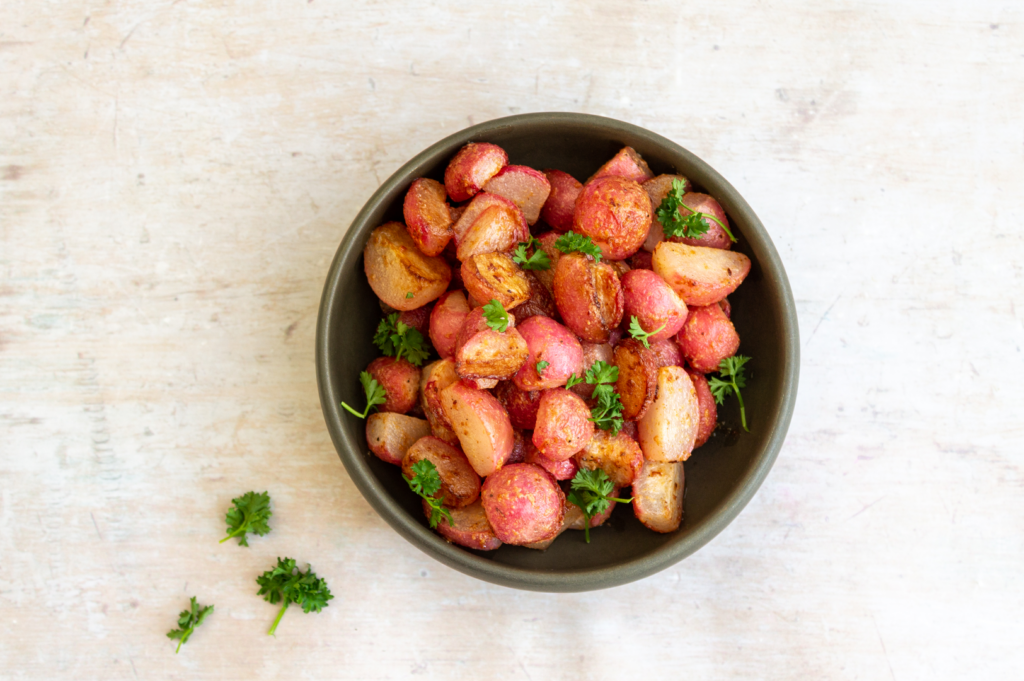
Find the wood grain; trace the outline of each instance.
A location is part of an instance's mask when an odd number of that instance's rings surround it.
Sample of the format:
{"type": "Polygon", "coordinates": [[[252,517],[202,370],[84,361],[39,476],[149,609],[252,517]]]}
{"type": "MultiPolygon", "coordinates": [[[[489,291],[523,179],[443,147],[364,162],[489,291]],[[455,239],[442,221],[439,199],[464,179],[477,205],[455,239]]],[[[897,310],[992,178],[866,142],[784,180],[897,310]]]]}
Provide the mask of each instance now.
{"type": "Polygon", "coordinates": [[[1014,678],[1024,664],[1024,429],[1020,415],[1024,335],[1024,11],[1013,3],[723,2],[707,5],[666,2],[383,3],[360,1],[34,3],[10,0],[0,8],[0,635],[0,677],[13,679],[432,678],[608,679],[638,677],[893,679],[1014,678]],[[319,408],[313,365],[314,320],[327,265],[353,216],[380,182],[423,147],[469,124],[523,111],[582,111],[628,120],[674,139],[711,163],[744,194],[767,226],[786,264],[799,305],[804,362],[797,410],[783,454],[757,497],[721,536],[685,562],[642,582],[590,595],[536,595],[487,585],[442,567],[390,531],[355,490],[331,446],[319,408]],[[322,614],[287,613],[274,639],[265,636],[276,609],[256,597],[255,579],[280,554],[311,562],[337,596],[322,614]],[[244,548],[218,543],[230,498],[250,489],[271,491],[274,532],[244,548]],[[165,634],[193,594],[217,610],[176,657],[165,634]]]}

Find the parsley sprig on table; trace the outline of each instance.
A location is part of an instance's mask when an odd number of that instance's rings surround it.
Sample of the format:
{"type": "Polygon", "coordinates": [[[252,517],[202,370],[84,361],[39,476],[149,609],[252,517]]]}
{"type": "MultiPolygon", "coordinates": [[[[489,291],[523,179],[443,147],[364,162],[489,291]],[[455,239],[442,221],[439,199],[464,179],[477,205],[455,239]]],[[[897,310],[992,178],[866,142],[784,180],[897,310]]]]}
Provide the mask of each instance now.
{"type": "Polygon", "coordinates": [[[520,242],[513,255],[513,261],[520,265],[523,270],[547,270],[551,268],[551,262],[547,254],[541,247],[541,243],[535,237],[531,237],[528,242],[520,242]],[[534,248],[534,252],[531,256],[527,254],[527,249],[534,248]]]}
{"type": "Polygon", "coordinates": [[[615,487],[607,474],[602,469],[590,470],[582,467],[571,481],[571,489],[566,499],[577,506],[583,511],[585,518],[585,541],[589,543],[589,532],[591,518],[606,511],[611,502],[630,503],[632,498],[626,499],[610,497],[615,487]]]}
{"type": "Polygon", "coordinates": [[[650,332],[645,332],[639,323],[638,319],[635,315],[630,318],[629,332],[632,338],[640,341],[646,348],[650,348],[649,339],[650,336],[658,333],[665,328],[665,324],[650,332]]]}
{"type": "Polygon", "coordinates": [[[656,217],[662,225],[665,237],[676,237],[691,238],[698,237],[708,232],[709,226],[705,219],[712,220],[722,227],[733,243],[737,241],[727,226],[720,220],[711,214],[699,212],[684,203],[683,199],[686,192],[686,183],[679,180],[673,180],[672,188],[662,201],[656,212],[656,217]],[[679,213],[679,208],[686,208],[690,213],[684,216],[679,213]]]}
{"type": "Polygon", "coordinates": [[[363,387],[367,402],[366,408],[362,413],[358,412],[343,401],[341,404],[342,407],[357,417],[365,419],[369,413],[371,409],[377,405],[384,404],[387,400],[387,394],[385,389],[373,378],[369,372],[364,371],[360,373],[360,381],[363,387]]]}
{"type": "Polygon", "coordinates": [[[195,596],[190,599],[191,608],[181,611],[178,622],[179,629],[172,630],[167,633],[167,637],[173,640],[178,638],[179,642],[176,650],[176,654],[179,652],[182,645],[187,642],[194,630],[201,625],[208,615],[214,611],[214,605],[200,607],[195,596]]]}
{"type": "Polygon", "coordinates": [[[601,261],[601,249],[595,244],[594,244],[590,237],[578,234],[570,230],[567,232],[555,242],[555,247],[564,253],[579,252],[592,256],[597,261],[601,261]]]}
{"type": "Polygon", "coordinates": [[[492,299],[487,304],[483,306],[483,312],[487,325],[496,332],[503,333],[507,330],[509,322],[509,316],[499,301],[492,299]]]}
{"type": "Polygon", "coordinates": [[[413,478],[405,478],[411,490],[425,500],[431,509],[431,515],[429,522],[432,529],[436,528],[442,517],[446,518],[449,526],[454,526],[449,510],[442,505],[443,499],[435,497],[441,486],[441,479],[434,464],[428,460],[424,459],[412,465],[413,478]]]}
{"type": "Polygon", "coordinates": [[[740,355],[736,355],[722,360],[719,365],[719,373],[723,378],[712,376],[709,381],[709,387],[717,404],[722,405],[725,397],[735,394],[739,402],[742,428],[749,433],[745,415],[745,409],[740,389],[746,386],[746,378],[744,374],[744,365],[752,358],[740,355]]]}
{"type": "Polygon", "coordinates": [[[610,431],[612,435],[617,435],[623,424],[622,412],[623,406],[614,385],[618,378],[618,367],[599,360],[594,363],[586,373],[586,382],[595,386],[592,397],[597,402],[591,410],[591,421],[599,428],[606,431],[610,431]]]}
{"type": "Polygon", "coordinates": [[[294,603],[301,606],[305,614],[314,611],[319,612],[329,604],[326,602],[334,598],[329,589],[325,580],[316,576],[309,564],[305,573],[296,567],[296,561],[291,558],[279,559],[276,567],[263,573],[256,581],[260,587],[257,595],[262,595],[270,604],[284,603],[267,634],[273,635],[283,615],[290,604],[294,603]]]}
{"type": "Polygon", "coordinates": [[[416,366],[420,366],[429,356],[429,349],[422,334],[417,330],[408,326],[399,320],[399,313],[393,313],[380,321],[372,342],[381,350],[384,355],[401,359],[404,355],[407,360],[416,366]]]}
{"type": "Polygon", "coordinates": [[[258,536],[262,536],[270,532],[268,521],[272,514],[270,507],[270,498],[268,492],[258,493],[251,491],[242,496],[231,500],[234,505],[226,514],[227,531],[228,535],[219,542],[223,543],[233,537],[238,537],[240,546],[248,546],[246,534],[250,532],[258,536]]]}

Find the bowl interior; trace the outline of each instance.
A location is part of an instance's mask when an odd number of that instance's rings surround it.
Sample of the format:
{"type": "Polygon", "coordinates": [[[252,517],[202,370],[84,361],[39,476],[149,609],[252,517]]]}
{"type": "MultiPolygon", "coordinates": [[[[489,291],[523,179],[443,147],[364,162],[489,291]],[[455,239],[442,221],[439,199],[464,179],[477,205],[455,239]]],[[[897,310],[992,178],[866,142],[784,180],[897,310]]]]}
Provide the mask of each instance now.
{"type": "Polygon", "coordinates": [[[385,182],[357,217],[338,252],[325,287],[318,329],[318,377],[325,418],[338,452],[359,489],[390,524],[413,543],[452,567],[489,581],[522,588],[553,591],[575,591],[607,587],[641,578],[676,562],[703,545],[735,517],[757,489],[777,455],[790,419],[796,392],[798,343],[794,306],[785,272],[769,237],[749,206],[721,176],[686,150],[646,130],[610,119],[574,114],[530,114],[485,123],[442,140],[413,159],[385,182]],[[417,498],[408,490],[398,468],[381,461],[367,451],[363,422],[337,407],[341,400],[358,406],[365,403],[357,376],[379,353],[370,341],[382,314],[363,272],[362,249],[371,230],[386,220],[402,220],[402,198],[412,180],[423,175],[441,181],[450,157],[467,141],[491,141],[507,150],[511,162],[540,169],[558,168],[583,181],[626,144],[642,154],[654,173],[683,173],[723,204],[739,242],[733,248],[751,257],[753,269],[731,298],[733,321],[742,340],[740,352],[753,358],[748,365],[748,385],[743,391],[750,433],[740,431],[737,401],[729,398],[719,409],[720,429],[685,462],[686,485],[683,524],[675,533],[659,534],[642,527],[628,506],[619,505],[606,525],[591,532],[591,544],[585,544],[582,532],[564,532],[546,552],[506,545],[494,552],[475,552],[451,545],[430,531],[417,498]]]}

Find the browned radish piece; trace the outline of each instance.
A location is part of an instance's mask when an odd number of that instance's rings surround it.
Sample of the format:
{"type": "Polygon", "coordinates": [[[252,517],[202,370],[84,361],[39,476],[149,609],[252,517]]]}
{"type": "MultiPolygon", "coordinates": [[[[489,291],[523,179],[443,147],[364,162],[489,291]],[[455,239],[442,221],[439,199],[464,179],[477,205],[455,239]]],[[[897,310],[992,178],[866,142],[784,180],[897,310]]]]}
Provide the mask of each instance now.
{"type": "Polygon", "coordinates": [[[517,329],[527,343],[529,353],[523,365],[514,377],[516,386],[525,391],[558,387],[564,384],[573,373],[581,376],[583,357],[582,346],[575,336],[563,325],[547,317],[534,316],[519,324],[517,329]],[[543,364],[542,368],[538,370],[538,365],[543,364]]]}
{"type": "Polygon", "coordinates": [[[591,413],[585,402],[577,395],[563,388],[555,388],[543,391],[541,395],[536,425],[532,438],[533,443],[547,458],[555,460],[566,460],[586,446],[594,432],[594,424],[590,420],[591,413]]]}
{"type": "Polygon", "coordinates": [[[428,460],[434,465],[441,481],[440,489],[434,496],[443,500],[443,504],[450,508],[459,508],[467,506],[477,500],[479,496],[481,481],[462,451],[438,438],[428,435],[415,442],[407,451],[401,462],[402,473],[405,478],[410,479],[416,476],[412,469],[413,465],[423,460],[428,460]]]}
{"type": "Polygon", "coordinates": [[[472,388],[461,381],[442,390],[440,396],[443,409],[473,469],[482,477],[488,476],[501,467],[511,453],[514,440],[513,430],[507,414],[496,398],[486,391],[472,388]]]}
{"type": "Polygon", "coordinates": [[[469,387],[480,390],[490,390],[496,387],[499,381],[495,378],[465,378],[461,380],[469,387]]]}
{"type": "Polygon", "coordinates": [[[429,304],[414,310],[404,311],[400,313],[397,321],[403,323],[407,326],[415,329],[425,336],[429,335],[429,324],[430,318],[433,308],[433,304],[429,304]]]}
{"type": "Polygon", "coordinates": [[[546,289],[553,295],[553,284],[554,274],[559,260],[563,254],[554,244],[561,236],[558,232],[551,231],[540,234],[535,238],[541,243],[541,250],[543,250],[550,260],[550,268],[546,270],[535,270],[534,274],[546,289]]]}
{"type": "Polygon", "coordinates": [[[420,386],[420,404],[430,426],[431,434],[452,445],[458,445],[459,441],[448,420],[441,403],[440,394],[441,390],[458,381],[454,360],[448,358],[433,362],[423,368],[420,386]]]}
{"type": "Polygon", "coordinates": [[[415,404],[419,395],[420,369],[405,359],[396,359],[392,357],[379,357],[371,362],[365,370],[383,387],[387,394],[386,401],[378,410],[403,414],[409,411],[415,404]]]}
{"type": "Polygon", "coordinates": [[[464,292],[457,290],[445,292],[434,306],[430,315],[429,326],[429,336],[432,343],[441,358],[448,358],[454,354],[459,332],[463,326],[466,316],[471,311],[464,292]]]}
{"type": "Polygon", "coordinates": [[[532,463],[542,467],[546,470],[557,480],[570,480],[575,476],[579,469],[579,465],[574,458],[562,460],[555,460],[546,456],[534,445],[531,442],[527,447],[524,461],[528,463],[532,463]]]}
{"type": "Polygon", "coordinates": [[[666,339],[652,342],[650,348],[651,352],[655,355],[658,367],[673,366],[683,366],[684,359],[680,350],[674,339],[666,339]]]}
{"type": "Polygon", "coordinates": [[[375,229],[371,234],[364,251],[364,269],[371,288],[381,301],[397,310],[412,310],[423,306],[439,297],[447,288],[452,276],[451,268],[443,258],[426,256],[419,249],[403,225],[397,222],[389,222],[375,229]]]}
{"type": "Polygon", "coordinates": [[[638,183],[642,183],[652,178],[653,174],[645,161],[635,150],[627,146],[620,150],[612,159],[607,162],[592,176],[587,180],[590,182],[598,178],[613,176],[626,178],[638,183]]]}
{"type": "Polygon", "coordinates": [[[603,257],[612,260],[622,260],[632,255],[644,244],[651,226],[653,212],[650,200],[645,191],[633,180],[615,176],[605,176],[585,184],[576,202],[573,224],[573,231],[590,237],[601,250],[603,257]]]}
{"type": "Polygon", "coordinates": [[[740,339],[733,324],[718,304],[693,308],[676,338],[679,348],[691,367],[702,373],[716,372],[722,360],[735,354],[740,344],[740,339]]]}
{"type": "Polygon", "coordinates": [[[476,308],[468,314],[458,337],[455,354],[456,369],[460,377],[474,379],[499,379],[511,378],[520,368],[526,360],[529,351],[526,342],[514,326],[515,322],[513,315],[509,315],[509,324],[505,332],[495,331],[488,326],[483,308],[476,308]]]}
{"type": "Polygon", "coordinates": [[[551,185],[543,173],[525,166],[515,165],[507,165],[488,181],[484,188],[485,191],[505,197],[514,202],[522,212],[528,224],[532,225],[536,223],[539,217],[541,210],[551,191],[551,185]]]}
{"type": "MultiPolygon", "coordinates": [[[[567,500],[566,511],[566,521],[567,529],[578,530],[584,530],[586,524],[585,519],[585,515],[581,509],[567,500]]],[[[589,525],[591,529],[603,525],[611,515],[618,503],[612,500],[605,511],[591,517],[589,525]]],[[[620,493],[621,489],[617,486],[613,488],[610,496],[614,498],[622,498],[620,493]]]]}
{"type": "Polygon", "coordinates": [[[545,175],[551,186],[551,191],[541,211],[541,217],[552,229],[559,233],[563,233],[572,229],[575,203],[583,185],[569,174],[559,170],[544,170],[545,175]]]}
{"type": "Polygon", "coordinates": [[[727,318],[728,317],[731,318],[731,304],[727,298],[723,298],[718,304],[720,305],[727,318]]]}
{"type": "Polygon", "coordinates": [[[687,460],[692,452],[700,421],[696,391],[686,371],[681,367],[665,367],[658,370],[657,396],[643,417],[638,423],[639,443],[646,459],[650,461],[671,462],[687,460]]]}
{"type": "Polygon", "coordinates": [[[630,267],[626,262],[622,261],[609,260],[607,263],[616,273],[620,278],[632,269],[630,267]]]}
{"type": "Polygon", "coordinates": [[[518,209],[513,202],[503,197],[493,194],[483,192],[463,207],[458,219],[453,224],[453,243],[448,249],[454,249],[453,256],[457,257],[457,245],[463,238],[475,221],[489,208],[496,207],[507,209],[518,209]]]}
{"type": "Polygon", "coordinates": [[[473,256],[464,261],[461,267],[461,272],[464,284],[469,294],[478,301],[498,300],[506,310],[519,306],[529,300],[531,292],[529,279],[508,254],[502,253],[487,253],[473,256]]]}
{"type": "Polygon", "coordinates": [[[452,219],[446,197],[444,184],[428,178],[419,178],[414,180],[406,194],[403,205],[403,214],[407,229],[412,239],[426,256],[436,256],[441,254],[452,237],[452,219]]]}
{"type": "Polygon", "coordinates": [[[730,249],[732,242],[727,233],[719,222],[729,228],[729,220],[722,206],[711,196],[703,193],[689,192],[683,196],[683,205],[677,211],[684,217],[694,212],[699,212],[715,217],[718,221],[706,217],[702,220],[708,228],[707,232],[697,237],[670,237],[670,241],[683,243],[695,246],[723,249],[730,249]]]}
{"type": "Polygon", "coordinates": [[[664,240],[663,228],[657,217],[657,212],[662,202],[671,190],[673,181],[678,180],[684,182],[684,192],[691,191],[693,185],[688,179],[680,175],[659,175],[643,183],[642,186],[651,200],[654,214],[650,231],[643,246],[644,250],[653,252],[658,243],[664,240]]]}
{"type": "MultiPolygon", "coordinates": [[[[509,252],[515,249],[516,245],[529,239],[529,228],[519,209],[512,202],[492,194],[480,194],[475,201],[481,197],[490,197],[509,203],[505,206],[493,204],[484,209],[462,234],[461,238],[456,234],[457,243],[456,254],[463,263],[472,256],[484,253],[509,252]]],[[[470,212],[468,208],[457,226],[466,220],[470,212]]]]}
{"type": "Polygon", "coordinates": [[[687,317],[687,306],[661,276],[651,270],[641,269],[628,271],[621,277],[624,299],[625,320],[635,316],[641,328],[648,333],[659,330],[649,336],[648,342],[670,338],[683,327],[687,317]]]}
{"type": "Polygon", "coordinates": [[[638,269],[653,270],[652,259],[652,253],[646,250],[640,249],[629,260],[630,267],[634,270],[638,269]]]}
{"type": "Polygon", "coordinates": [[[525,274],[530,284],[530,298],[524,303],[509,310],[521,323],[532,316],[541,316],[553,318],[558,316],[557,309],[549,291],[541,282],[537,275],[531,271],[526,271],[525,274]]]}
{"type": "Polygon", "coordinates": [[[565,255],[558,261],[553,282],[553,289],[556,306],[565,324],[585,342],[594,343],[608,342],[612,330],[620,324],[623,318],[624,302],[621,284],[613,268],[603,262],[596,262],[582,253],[574,252],[565,255]]]}
{"type": "Polygon", "coordinates": [[[687,305],[701,306],[716,303],[730,294],[739,286],[750,271],[751,261],[746,255],[737,252],[662,241],[654,251],[653,261],[654,270],[671,286],[687,305]]]}
{"type": "Polygon", "coordinates": [[[494,390],[494,395],[507,411],[513,427],[518,429],[533,430],[536,424],[537,412],[539,407],[540,391],[525,391],[520,389],[512,380],[498,382],[494,390]]]}
{"type": "Polygon", "coordinates": [[[628,435],[621,431],[613,436],[609,432],[598,429],[589,443],[575,458],[580,467],[590,470],[602,469],[616,486],[630,485],[640,472],[644,461],[644,456],[638,443],[628,435]]]}
{"type": "MultiPolygon", "coordinates": [[[[451,509],[450,514],[454,525],[449,525],[447,519],[442,517],[436,528],[438,532],[449,541],[457,545],[472,549],[487,551],[499,548],[502,542],[498,539],[488,521],[482,505],[479,500],[463,508],[451,509]]],[[[432,515],[433,510],[424,499],[423,504],[424,515],[429,519],[432,515]]]]}
{"type": "Polygon", "coordinates": [[[508,162],[508,155],[502,148],[490,143],[470,143],[463,147],[451,160],[445,171],[445,187],[451,200],[457,202],[465,201],[476,195],[492,177],[498,173],[508,162]]]}
{"type": "Polygon", "coordinates": [[[620,342],[614,349],[614,362],[618,369],[616,388],[623,406],[622,417],[630,421],[636,421],[642,418],[655,398],[658,387],[658,368],[656,358],[652,352],[635,339],[629,338],[620,342]]]}
{"type": "Polygon", "coordinates": [[[370,413],[366,423],[366,436],[369,449],[380,459],[388,463],[400,465],[407,449],[420,438],[430,434],[430,427],[427,421],[405,415],[388,412],[370,413]]]}
{"type": "Polygon", "coordinates": [[[524,463],[509,465],[487,477],[482,486],[481,499],[486,515],[497,537],[505,543],[520,545],[541,541],[555,535],[560,530],[564,514],[565,497],[553,477],[542,468],[533,464],[524,463]]]}
{"type": "MultiPolygon", "coordinates": [[[[583,353],[583,360],[580,373],[576,377],[583,378],[592,365],[599,361],[611,364],[614,362],[614,356],[612,344],[606,343],[596,344],[585,342],[581,344],[583,353]]],[[[580,383],[576,383],[570,390],[585,399],[590,399],[596,386],[584,382],[580,383]]]]}
{"type": "Polygon", "coordinates": [[[503,465],[525,462],[527,448],[529,444],[523,435],[521,431],[515,429],[514,434],[513,448],[508,458],[503,465]]]}
{"type": "Polygon", "coordinates": [[[697,397],[699,416],[699,425],[695,441],[694,448],[699,447],[708,441],[716,426],[717,420],[717,407],[705,375],[696,371],[686,370],[694,386],[697,397]]]}
{"type": "Polygon", "coordinates": [[[632,485],[633,507],[636,516],[641,523],[651,530],[662,533],[672,532],[678,528],[682,521],[684,492],[684,464],[680,462],[676,463],[664,463],[647,461],[638,477],[632,485]]]}

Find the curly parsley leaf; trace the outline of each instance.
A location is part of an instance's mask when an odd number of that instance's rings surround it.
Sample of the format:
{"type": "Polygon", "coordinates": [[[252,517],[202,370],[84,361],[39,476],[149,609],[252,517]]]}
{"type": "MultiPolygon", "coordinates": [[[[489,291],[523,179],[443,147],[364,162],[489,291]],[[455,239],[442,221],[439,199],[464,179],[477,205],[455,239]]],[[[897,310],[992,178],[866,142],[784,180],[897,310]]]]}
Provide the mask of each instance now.
{"type": "Polygon", "coordinates": [[[528,242],[520,242],[514,252],[513,259],[523,270],[547,270],[551,268],[551,262],[547,254],[541,247],[541,242],[532,236],[528,242]],[[534,253],[528,254],[528,248],[534,248],[534,253]]]}
{"type": "Polygon", "coordinates": [[[223,543],[233,537],[239,537],[239,546],[248,546],[246,534],[250,532],[258,536],[266,535],[271,529],[267,523],[272,514],[270,507],[270,498],[268,492],[258,493],[251,491],[242,496],[231,500],[234,505],[226,514],[227,531],[228,535],[219,542],[223,543]]]}
{"type": "Polygon", "coordinates": [[[673,180],[672,188],[662,201],[656,212],[656,216],[663,228],[664,236],[670,237],[695,238],[707,233],[710,225],[706,220],[712,220],[722,228],[733,242],[737,241],[727,226],[720,220],[711,214],[699,212],[684,203],[683,199],[686,192],[686,182],[679,180],[673,180]],[[689,212],[685,215],[680,213],[680,207],[685,209],[689,212]]]}
{"type": "Polygon", "coordinates": [[[606,511],[611,502],[630,503],[632,498],[626,499],[610,497],[614,490],[614,484],[602,469],[591,470],[581,467],[571,482],[571,489],[566,499],[580,508],[585,516],[585,541],[589,543],[589,531],[591,518],[606,511]]]}
{"type": "Polygon", "coordinates": [[[195,596],[190,599],[191,608],[181,611],[178,622],[179,629],[172,630],[167,633],[167,637],[172,640],[176,639],[180,640],[176,649],[176,655],[180,650],[181,646],[186,643],[196,628],[201,625],[208,615],[214,611],[214,605],[200,607],[195,596]]]}
{"type": "Polygon", "coordinates": [[[539,376],[543,376],[543,371],[551,364],[548,362],[543,360],[536,363],[536,370],[539,376]]]}
{"type": "Polygon", "coordinates": [[[745,431],[749,432],[745,415],[745,409],[740,389],[746,386],[746,378],[744,374],[744,365],[752,358],[740,355],[736,355],[722,360],[719,365],[719,373],[723,378],[712,376],[709,380],[709,387],[717,404],[723,404],[725,397],[734,394],[737,398],[740,406],[741,424],[745,431]]]}
{"type": "Polygon", "coordinates": [[[429,349],[422,334],[417,330],[410,327],[399,320],[399,313],[393,313],[380,321],[372,342],[381,350],[384,355],[401,359],[404,355],[407,360],[416,366],[420,366],[429,356],[429,349]]]}
{"type": "Polygon", "coordinates": [[[665,324],[650,332],[645,332],[640,325],[637,317],[632,315],[629,327],[629,332],[632,338],[640,341],[646,348],[650,348],[649,339],[650,336],[658,333],[665,328],[665,324]]]}
{"type": "Polygon", "coordinates": [[[300,605],[305,613],[313,611],[320,612],[333,597],[325,580],[316,576],[310,565],[307,565],[307,572],[303,572],[297,568],[295,560],[290,558],[278,558],[278,563],[276,567],[263,573],[256,581],[260,588],[257,595],[262,595],[270,604],[284,603],[267,634],[273,635],[283,615],[290,604],[300,605]]]}
{"type": "Polygon", "coordinates": [[[497,332],[503,333],[507,330],[509,322],[509,316],[499,301],[495,299],[491,299],[489,303],[483,306],[483,312],[488,326],[493,330],[497,332]]]}
{"type": "Polygon", "coordinates": [[[573,372],[568,379],[565,386],[567,390],[577,384],[583,383],[585,379],[581,377],[577,377],[573,372]]]}
{"type": "Polygon", "coordinates": [[[425,500],[431,509],[431,515],[429,522],[432,529],[436,528],[442,517],[447,519],[449,526],[453,526],[453,521],[448,509],[443,506],[443,499],[435,496],[439,491],[441,486],[441,479],[434,464],[430,460],[423,459],[412,465],[411,469],[413,473],[413,478],[405,478],[411,490],[425,500]]]}
{"type": "Polygon", "coordinates": [[[414,293],[412,292],[407,292],[405,297],[406,299],[410,299],[414,298],[414,293]]]}
{"type": "Polygon", "coordinates": [[[592,397],[597,402],[591,410],[591,420],[598,427],[606,431],[610,431],[612,435],[617,435],[623,424],[622,412],[623,408],[619,394],[614,390],[614,385],[617,381],[619,372],[617,367],[602,361],[594,363],[586,373],[586,382],[595,386],[592,397]]]}
{"type": "Polygon", "coordinates": [[[364,371],[360,373],[360,381],[363,387],[367,402],[366,409],[361,413],[356,411],[344,402],[340,402],[342,407],[357,417],[365,419],[369,413],[371,409],[377,405],[384,404],[387,400],[387,394],[385,389],[373,378],[369,372],[364,371]]]}
{"type": "Polygon", "coordinates": [[[555,247],[564,253],[580,252],[593,257],[597,261],[601,261],[601,249],[595,244],[594,244],[590,237],[578,234],[570,230],[567,232],[555,242],[555,247]]]}

